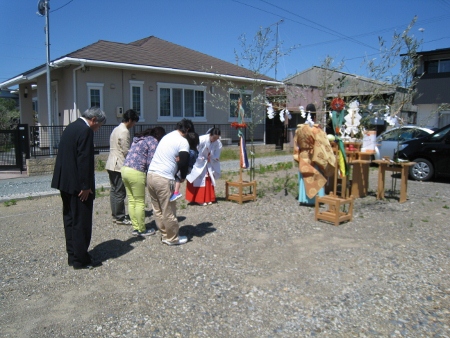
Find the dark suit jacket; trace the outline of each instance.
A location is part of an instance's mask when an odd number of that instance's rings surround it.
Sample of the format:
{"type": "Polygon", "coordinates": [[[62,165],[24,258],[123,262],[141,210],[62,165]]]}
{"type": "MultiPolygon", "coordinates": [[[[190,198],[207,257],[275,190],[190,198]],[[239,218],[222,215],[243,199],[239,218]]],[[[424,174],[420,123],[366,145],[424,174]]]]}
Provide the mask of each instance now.
{"type": "Polygon", "coordinates": [[[51,187],[70,194],[77,194],[82,190],[92,189],[92,192],[95,193],[94,144],[93,142],[94,134],[92,129],[87,125],[83,119],[80,118],[68,125],[62,134],[58,149],[58,153],[55,164],[51,187]]]}

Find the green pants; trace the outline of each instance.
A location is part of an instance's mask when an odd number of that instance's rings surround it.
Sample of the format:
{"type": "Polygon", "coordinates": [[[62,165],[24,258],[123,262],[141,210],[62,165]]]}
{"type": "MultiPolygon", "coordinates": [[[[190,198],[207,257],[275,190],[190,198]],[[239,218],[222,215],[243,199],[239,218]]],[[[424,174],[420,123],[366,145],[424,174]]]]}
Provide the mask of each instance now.
{"type": "Polygon", "coordinates": [[[145,221],[145,193],[146,177],[146,173],[124,166],[121,169],[122,179],[124,183],[126,190],[128,201],[128,212],[134,229],[140,232],[144,232],[146,230],[145,221]]]}

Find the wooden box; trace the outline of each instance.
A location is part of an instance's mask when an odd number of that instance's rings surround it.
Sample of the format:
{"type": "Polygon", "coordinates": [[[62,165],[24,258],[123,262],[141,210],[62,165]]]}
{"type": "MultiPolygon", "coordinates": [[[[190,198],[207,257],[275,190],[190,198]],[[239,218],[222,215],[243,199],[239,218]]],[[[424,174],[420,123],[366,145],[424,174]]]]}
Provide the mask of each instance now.
{"type": "Polygon", "coordinates": [[[238,201],[241,205],[245,201],[251,200],[256,201],[256,181],[252,181],[250,182],[246,181],[242,181],[236,182],[226,181],[225,183],[226,197],[225,195],[226,200],[231,200],[238,201]],[[230,191],[230,187],[234,187],[238,188],[237,193],[231,194],[230,191]],[[250,190],[250,192],[246,193],[245,190],[250,190]]]}
{"type": "Polygon", "coordinates": [[[315,220],[321,220],[333,223],[336,226],[345,221],[351,221],[353,216],[353,209],[354,199],[352,195],[350,198],[342,198],[330,193],[329,195],[321,197],[316,197],[315,210],[315,220]],[[325,210],[321,210],[321,206],[325,205],[325,210]]]}

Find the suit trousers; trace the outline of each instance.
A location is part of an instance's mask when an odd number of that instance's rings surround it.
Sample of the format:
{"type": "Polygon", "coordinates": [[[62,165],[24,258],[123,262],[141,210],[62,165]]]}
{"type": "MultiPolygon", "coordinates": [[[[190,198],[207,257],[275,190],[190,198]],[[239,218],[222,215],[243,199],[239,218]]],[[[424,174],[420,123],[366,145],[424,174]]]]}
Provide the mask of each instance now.
{"type": "Polygon", "coordinates": [[[173,192],[174,186],[174,180],[170,180],[156,174],[149,172],[147,176],[147,184],[150,196],[156,224],[162,235],[162,240],[167,240],[170,242],[178,242],[179,225],[176,215],[176,201],[170,202],[170,198],[173,192]]]}
{"type": "Polygon", "coordinates": [[[61,191],[60,193],[63,204],[63,218],[66,243],[66,249],[68,256],[68,264],[77,267],[81,267],[91,263],[91,259],[88,250],[90,244],[92,232],[93,206],[93,195],[91,194],[86,201],[82,202],[77,194],[71,194],[61,191]]]}
{"type": "Polygon", "coordinates": [[[126,191],[125,186],[122,179],[121,172],[111,171],[112,170],[107,170],[109,176],[110,184],[110,201],[112,216],[114,220],[123,220],[125,217],[125,205],[126,191]]]}

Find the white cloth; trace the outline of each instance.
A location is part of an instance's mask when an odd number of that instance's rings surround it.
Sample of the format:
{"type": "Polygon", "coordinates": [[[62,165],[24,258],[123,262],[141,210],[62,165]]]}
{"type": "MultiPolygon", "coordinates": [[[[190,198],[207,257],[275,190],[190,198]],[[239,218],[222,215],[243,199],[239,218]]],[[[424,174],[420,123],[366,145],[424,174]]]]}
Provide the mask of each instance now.
{"type": "Polygon", "coordinates": [[[175,175],[178,170],[176,159],[179,155],[179,152],[183,151],[189,153],[189,144],[186,138],[181,135],[177,130],[176,130],[169,133],[162,138],[157,147],[153,158],[150,164],[148,171],[149,173],[151,172],[168,179],[174,179],[175,175]]]}
{"type": "Polygon", "coordinates": [[[199,137],[199,142],[198,149],[199,153],[191,173],[185,178],[196,187],[204,187],[205,185],[206,172],[208,171],[211,181],[212,185],[215,186],[215,179],[220,178],[221,172],[219,159],[221,154],[222,144],[220,140],[218,140],[212,143],[210,141],[210,135],[206,134],[199,137]],[[208,163],[208,156],[209,155],[210,160],[208,163]]]}

